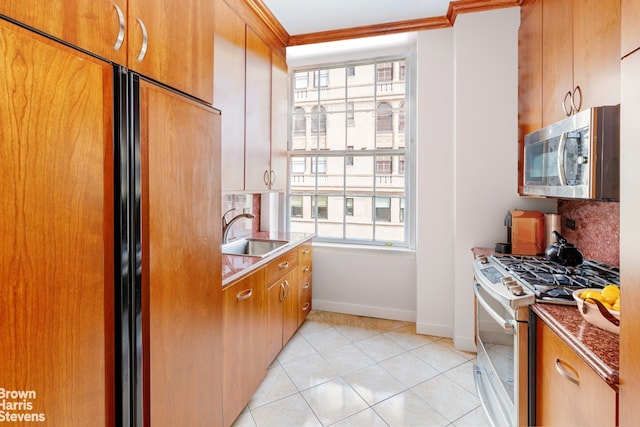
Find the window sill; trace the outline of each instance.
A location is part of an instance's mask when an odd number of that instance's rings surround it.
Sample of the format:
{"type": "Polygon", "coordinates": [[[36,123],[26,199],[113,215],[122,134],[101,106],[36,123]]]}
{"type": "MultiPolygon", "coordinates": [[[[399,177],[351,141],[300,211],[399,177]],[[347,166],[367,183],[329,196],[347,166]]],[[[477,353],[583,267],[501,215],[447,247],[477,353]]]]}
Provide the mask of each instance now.
{"type": "Polygon", "coordinates": [[[313,241],[313,245],[314,249],[337,251],[348,253],[355,253],[360,254],[373,253],[380,254],[382,253],[392,255],[415,257],[415,249],[410,249],[405,247],[361,245],[355,244],[334,243],[313,241]]]}

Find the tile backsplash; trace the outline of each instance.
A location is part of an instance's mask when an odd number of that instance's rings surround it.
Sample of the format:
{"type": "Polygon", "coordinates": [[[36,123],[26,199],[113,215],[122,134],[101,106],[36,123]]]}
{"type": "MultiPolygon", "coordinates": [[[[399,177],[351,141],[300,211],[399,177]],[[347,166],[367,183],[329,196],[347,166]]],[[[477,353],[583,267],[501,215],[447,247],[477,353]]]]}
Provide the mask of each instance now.
{"type": "Polygon", "coordinates": [[[575,200],[558,200],[558,213],[563,216],[562,234],[569,243],[573,243],[583,254],[586,259],[594,259],[618,266],[620,262],[620,247],[619,243],[620,223],[619,202],[607,202],[575,200]],[[566,218],[575,221],[575,229],[568,228],[566,224],[566,218]]]}

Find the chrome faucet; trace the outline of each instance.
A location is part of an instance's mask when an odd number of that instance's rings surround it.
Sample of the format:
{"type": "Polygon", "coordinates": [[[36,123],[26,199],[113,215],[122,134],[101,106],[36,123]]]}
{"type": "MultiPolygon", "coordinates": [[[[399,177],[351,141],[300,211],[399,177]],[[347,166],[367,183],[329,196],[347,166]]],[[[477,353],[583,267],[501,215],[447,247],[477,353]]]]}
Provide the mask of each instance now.
{"type": "Polygon", "coordinates": [[[222,244],[227,243],[229,230],[231,225],[235,222],[241,218],[254,219],[255,215],[248,213],[242,213],[235,216],[229,221],[226,220],[226,217],[229,212],[236,210],[236,208],[231,208],[224,213],[222,217],[223,234],[222,239],[222,244]]]}

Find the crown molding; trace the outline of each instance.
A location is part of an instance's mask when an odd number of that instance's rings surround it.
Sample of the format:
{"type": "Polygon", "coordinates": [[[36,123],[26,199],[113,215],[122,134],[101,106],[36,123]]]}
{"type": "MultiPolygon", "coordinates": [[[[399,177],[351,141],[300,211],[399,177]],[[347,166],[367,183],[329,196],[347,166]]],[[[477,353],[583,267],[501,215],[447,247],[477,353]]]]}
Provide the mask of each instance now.
{"type": "Polygon", "coordinates": [[[262,0],[244,0],[247,4],[282,43],[286,46],[294,46],[317,43],[383,35],[406,32],[419,31],[449,27],[453,26],[458,15],[464,13],[478,12],[495,9],[518,6],[524,0],[465,0],[451,1],[446,16],[428,18],[395,22],[350,28],[295,35],[289,35],[262,0]]]}

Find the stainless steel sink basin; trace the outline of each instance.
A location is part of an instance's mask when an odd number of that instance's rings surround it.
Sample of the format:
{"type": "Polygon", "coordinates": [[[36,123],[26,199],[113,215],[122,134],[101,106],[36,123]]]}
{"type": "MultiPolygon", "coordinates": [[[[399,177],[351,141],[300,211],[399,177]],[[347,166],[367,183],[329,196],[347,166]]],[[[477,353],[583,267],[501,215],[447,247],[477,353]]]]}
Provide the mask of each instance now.
{"type": "Polygon", "coordinates": [[[228,255],[239,255],[257,257],[266,257],[288,243],[289,241],[252,238],[246,238],[227,243],[222,245],[222,253],[228,255]]]}

